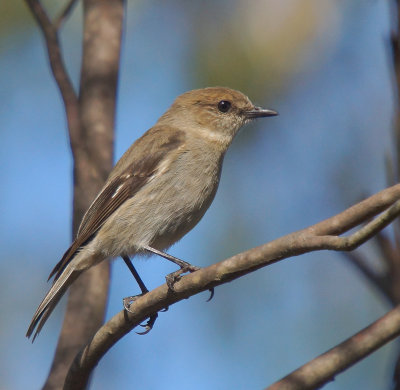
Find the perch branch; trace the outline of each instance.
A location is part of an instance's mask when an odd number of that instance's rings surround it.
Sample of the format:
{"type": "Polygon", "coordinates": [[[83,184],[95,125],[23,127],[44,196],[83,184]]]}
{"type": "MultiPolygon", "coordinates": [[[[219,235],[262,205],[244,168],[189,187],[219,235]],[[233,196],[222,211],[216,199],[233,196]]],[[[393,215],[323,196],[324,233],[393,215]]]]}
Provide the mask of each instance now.
{"type": "Polygon", "coordinates": [[[339,214],[305,229],[290,234],[268,243],[236,255],[230,258],[185,276],[174,285],[174,292],[170,291],[166,284],[162,285],[143,296],[138,298],[131,307],[132,313],[121,311],[100,328],[89,343],[84,347],[74,360],[66,379],[65,389],[84,389],[89,378],[90,374],[101,358],[114,344],[152,314],[179,301],[216,286],[226,283],[246,274],[286,258],[321,249],[346,250],[352,250],[376,233],[382,229],[400,214],[400,184],[382,191],[353,206],[339,214]],[[382,214],[355,233],[348,237],[336,237],[332,235],[347,231],[357,225],[381,213],[382,214]]]}

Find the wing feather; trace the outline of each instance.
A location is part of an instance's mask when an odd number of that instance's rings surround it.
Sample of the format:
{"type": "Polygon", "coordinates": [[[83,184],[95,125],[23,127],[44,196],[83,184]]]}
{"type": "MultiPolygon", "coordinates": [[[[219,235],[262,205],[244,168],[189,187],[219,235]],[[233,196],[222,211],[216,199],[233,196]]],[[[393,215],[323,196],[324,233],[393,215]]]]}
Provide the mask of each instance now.
{"type": "Polygon", "coordinates": [[[81,247],[91,240],[95,234],[110,216],[127,200],[135,195],[149,180],[155,173],[160,163],[166,156],[171,151],[183,143],[183,134],[178,131],[175,132],[163,142],[154,138],[154,134],[159,129],[153,128],[129,148],[110,174],[110,178],[84,215],[76,238],[60,260],[50,274],[49,279],[55,275],[55,280],[57,280],[67,265],[72,259],[80,247],[81,247]],[[132,164],[127,164],[125,156],[135,154],[135,146],[140,140],[142,144],[146,141],[146,137],[152,141],[148,146],[148,153],[142,156],[142,158],[134,160],[132,164]],[[115,171],[122,167],[123,171],[119,174],[115,171]]]}

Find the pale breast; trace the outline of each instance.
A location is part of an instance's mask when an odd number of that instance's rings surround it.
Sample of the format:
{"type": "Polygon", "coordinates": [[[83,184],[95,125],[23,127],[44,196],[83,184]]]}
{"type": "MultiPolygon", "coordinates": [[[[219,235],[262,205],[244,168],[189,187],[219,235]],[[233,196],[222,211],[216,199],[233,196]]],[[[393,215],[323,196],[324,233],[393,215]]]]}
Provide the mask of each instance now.
{"type": "Polygon", "coordinates": [[[203,216],[213,200],[218,187],[223,156],[207,153],[201,144],[197,147],[181,151],[178,156],[168,163],[161,164],[154,176],[135,196],[125,202],[114,215],[112,215],[98,233],[96,239],[102,248],[108,248],[108,255],[117,256],[122,253],[133,254],[142,246],[149,245],[161,250],[166,249],[181,238],[197,224],[203,216]]]}

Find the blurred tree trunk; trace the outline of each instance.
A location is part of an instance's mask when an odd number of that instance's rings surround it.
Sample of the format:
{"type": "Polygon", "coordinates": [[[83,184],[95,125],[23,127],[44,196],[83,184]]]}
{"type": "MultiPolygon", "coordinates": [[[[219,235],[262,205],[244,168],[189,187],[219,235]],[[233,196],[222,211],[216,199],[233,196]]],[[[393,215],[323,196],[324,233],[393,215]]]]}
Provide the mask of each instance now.
{"type": "MultiPolygon", "coordinates": [[[[60,16],[51,22],[39,0],[26,0],[45,37],[50,63],[54,77],[60,90],[65,106],[72,153],[74,158],[73,174],[74,180],[73,207],[73,235],[76,235],[80,222],[85,212],[103,185],[113,165],[113,148],[116,99],[124,7],[124,0],[83,0],[84,18],[83,41],[83,50],[79,94],[75,92],[66,70],[58,38],[59,29],[73,8],[76,0],[69,0],[60,16]]],[[[73,284],[70,290],[66,312],[53,362],[44,389],[59,389],[63,387],[67,372],[75,356],[93,335],[103,322],[107,303],[110,269],[109,262],[104,262],[87,271],[73,284]]]]}

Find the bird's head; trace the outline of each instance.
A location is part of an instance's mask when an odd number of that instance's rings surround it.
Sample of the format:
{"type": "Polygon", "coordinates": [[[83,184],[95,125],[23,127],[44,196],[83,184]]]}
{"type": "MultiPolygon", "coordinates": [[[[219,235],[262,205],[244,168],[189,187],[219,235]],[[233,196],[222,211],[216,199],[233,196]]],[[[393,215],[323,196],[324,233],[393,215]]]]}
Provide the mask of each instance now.
{"type": "Polygon", "coordinates": [[[160,118],[160,122],[182,128],[186,131],[193,131],[204,137],[229,145],[236,134],[242,126],[253,119],[278,115],[276,111],[255,106],[246,95],[238,91],[222,87],[210,87],[190,91],[178,96],[167,112],[160,118]]]}

